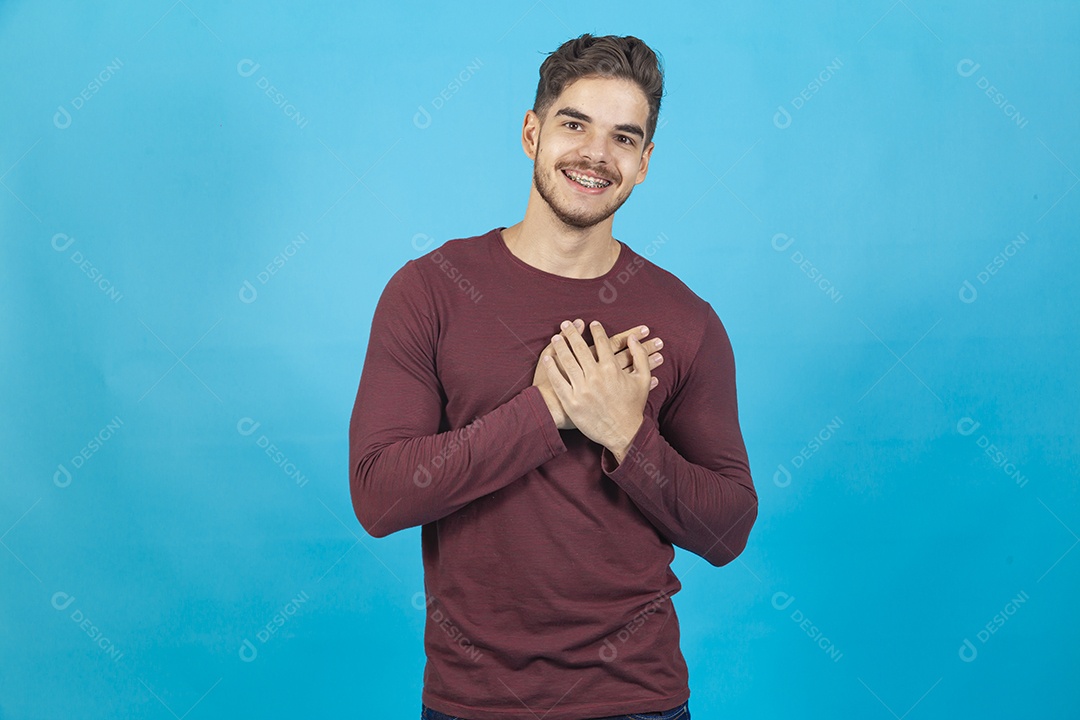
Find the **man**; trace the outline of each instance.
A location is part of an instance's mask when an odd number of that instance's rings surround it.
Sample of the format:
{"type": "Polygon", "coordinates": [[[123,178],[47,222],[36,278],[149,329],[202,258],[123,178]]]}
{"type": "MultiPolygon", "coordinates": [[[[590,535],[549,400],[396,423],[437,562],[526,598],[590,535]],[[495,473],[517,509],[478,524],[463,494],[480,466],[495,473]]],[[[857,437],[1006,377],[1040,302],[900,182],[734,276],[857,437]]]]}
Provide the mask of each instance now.
{"type": "Polygon", "coordinates": [[[420,524],[425,577],[426,653],[422,707],[423,718],[579,720],[628,716],[689,719],[688,670],[679,647],[679,626],[671,598],[682,586],[670,568],[676,544],[721,567],[742,553],[757,515],[757,499],[738,422],[733,352],[714,309],[677,279],[612,237],[613,214],[646,177],[662,93],[662,69],[656,54],[637,38],[583,35],[565,43],[542,63],[534,108],[525,114],[521,144],[534,165],[532,189],[523,221],[474,237],[452,240],[401,267],[390,279],[377,304],[350,427],[350,485],[355,514],[375,538],[420,524]],[[663,358],[656,333],[667,338],[663,358]],[[629,328],[609,337],[608,328],[629,328]]]}

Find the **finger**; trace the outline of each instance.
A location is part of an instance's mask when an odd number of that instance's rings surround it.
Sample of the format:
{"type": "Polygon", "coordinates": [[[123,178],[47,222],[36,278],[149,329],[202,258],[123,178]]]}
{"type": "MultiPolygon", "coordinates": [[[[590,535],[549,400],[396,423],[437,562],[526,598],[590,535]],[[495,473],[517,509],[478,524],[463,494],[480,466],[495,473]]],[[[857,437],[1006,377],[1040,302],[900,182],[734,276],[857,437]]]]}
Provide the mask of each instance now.
{"type": "MultiPolygon", "coordinates": [[[[660,352],[663,344],[659,337],[643,342],[642,345],[649,354],[650,366],[655,367],[663,362],[663,357],[660,352]]],[[[617,366],[621,369],[632,368],[633,360],[629,349],[625,349],[615,353],[614,358],[617,366]]]]}
{"type": "Polygon", "coordinates": [[[598,363],[607,364],[612,363],[614,359],[614,355],[606,332],[600,322],[595,320],[590,323],[590,328],[596,351],[596,359],[598,363]]]}
{"type": "Polygon", "coordinates": [[[553,361],[553,363],[565,379],[569,380],[566,375],[565,369],[563,369],[555,354],[553,345],[551,343],[541,352],[541,363],[544,357],[550,357],[553,361]]]}
{"type": "Polygon", "coordinates": [[[629,344],[629,348],[633,357],[634,369],[630,375],[640,377],[643,385],[648,386],[651,377],[651,372],[649,367],[648,356],[642,345],[631,337],[629,344]]]}
{"type": "Polygon", "coordinates": [[[566,402],[572,393],[572,389],[570,384],[556,366],[557,364],[555,359],[549,355],[542,355],[541,363],[545,369],[550,384],[560,402],[566,408],[566,402]]]}
{"type": "Polygon", "coordinates": [[[595,359],[590,349],[576,327],[571,323],[563,321],[562,336],[565,340],[565,344],[570,348],[578,362],[578,364],[585,376],[589,375],[589,366],[595,364],[595,359]]]}
{"type": "MultiPolygon", "coordinates": [[[[608,338],[613,352],[619,358],[619,353],[625,351],[628,336],[634,335],[639,339],[646,337],[650,331],[647,326],[641,325],[624,331],[608,338]]],[[[620,366],[622,368],[629,366],[632,363],[628,354],[620,366]]],[[[594,358],[596,358],[596,351],[595,347],[591,347],[594,358]]]]}
{"type": "Polygon", "coordinates": [[[648,327],[644,325],[640,325],[611,336],[609,338],[613,352],[617,352],[627,347],[627,340],[631,335],[636,336],[639,340],[647,337],[650,331],[648,327]]]}
{"type": "Polygon", "coordinates": [[[554,335],[552,338],[552,346],[559,365],[572,385],[576,385],[580,383],[584,376],[583,371],[579,362],[568,346],[567,341],[562,335],[554,335]]]}
{"type": "Polygon", "coordinates": [[[657,387],[659,380],[654,375],[651,379],[650,388],[650,390],[654,389],[657,387]]]}

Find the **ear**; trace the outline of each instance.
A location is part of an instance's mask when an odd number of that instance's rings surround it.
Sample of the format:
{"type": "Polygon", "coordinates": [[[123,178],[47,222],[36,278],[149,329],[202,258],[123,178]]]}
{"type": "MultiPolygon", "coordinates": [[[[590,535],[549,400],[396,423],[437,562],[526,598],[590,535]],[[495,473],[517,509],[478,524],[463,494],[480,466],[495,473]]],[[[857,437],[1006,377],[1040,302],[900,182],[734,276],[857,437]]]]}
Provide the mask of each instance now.
{"type": "Polygon", "coordinates": [[[540,126],[540,120],[538,115],[531,109],[526,112],[524,119],[522,133],[522,146],[525,153],[529,158],[535,160],[539,138],[540,126]]]}
{"type": "Polygon", "coordinates": [[[635,180],[635,184],[639,184],[645,180],[648,170],[649,163],[654,145],[655,144],[651,140],[643,152],[639,167],[639,171],[635,180]]]}

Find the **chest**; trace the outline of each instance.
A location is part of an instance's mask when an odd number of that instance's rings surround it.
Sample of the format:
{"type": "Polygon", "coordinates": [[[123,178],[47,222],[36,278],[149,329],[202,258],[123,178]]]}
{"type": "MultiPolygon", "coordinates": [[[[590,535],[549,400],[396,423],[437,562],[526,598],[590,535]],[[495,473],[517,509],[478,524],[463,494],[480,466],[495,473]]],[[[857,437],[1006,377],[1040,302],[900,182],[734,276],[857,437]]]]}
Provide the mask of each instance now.
{"type": "MultiPolygon", "coordinates": [[[[471,307],[458,309],[440,326],[436,356],[436,371],[447,398],[446,415],[451,428],[461,427],[499,406],[533,383],[539,357],[562,321],[580,318],[587,324],[583,334],[587,344],[594,344],[587,323],[595,319],[602,323],[609,336],[644,324],[650,328],[649,338],[663,336],[664,321],[659,313],[604,304],[596,298],[557,295],[543,300],[508,296],[497,298],[482,296],[479,302],[468,301],[471,307]]],[[[659,383],[650,393],[646,411],[654,417],[672,390],[673,372],[680,362],[679,349],[664,343],[664,363],[652,370],[659,383]]]]}

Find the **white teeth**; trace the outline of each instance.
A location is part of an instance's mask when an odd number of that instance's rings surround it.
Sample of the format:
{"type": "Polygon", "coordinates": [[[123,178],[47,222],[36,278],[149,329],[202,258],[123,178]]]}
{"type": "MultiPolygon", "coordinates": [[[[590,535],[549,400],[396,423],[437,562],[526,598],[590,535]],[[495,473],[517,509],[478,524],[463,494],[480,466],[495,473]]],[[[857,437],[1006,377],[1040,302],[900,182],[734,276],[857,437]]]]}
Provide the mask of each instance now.
{"type": "Polygon", "coordinates": [[[594,188],[600,188],[605,187],[611,184],[610,181],[587,177],[568,170],[564,172],[573,180],[587,187],[594,188]]]}

